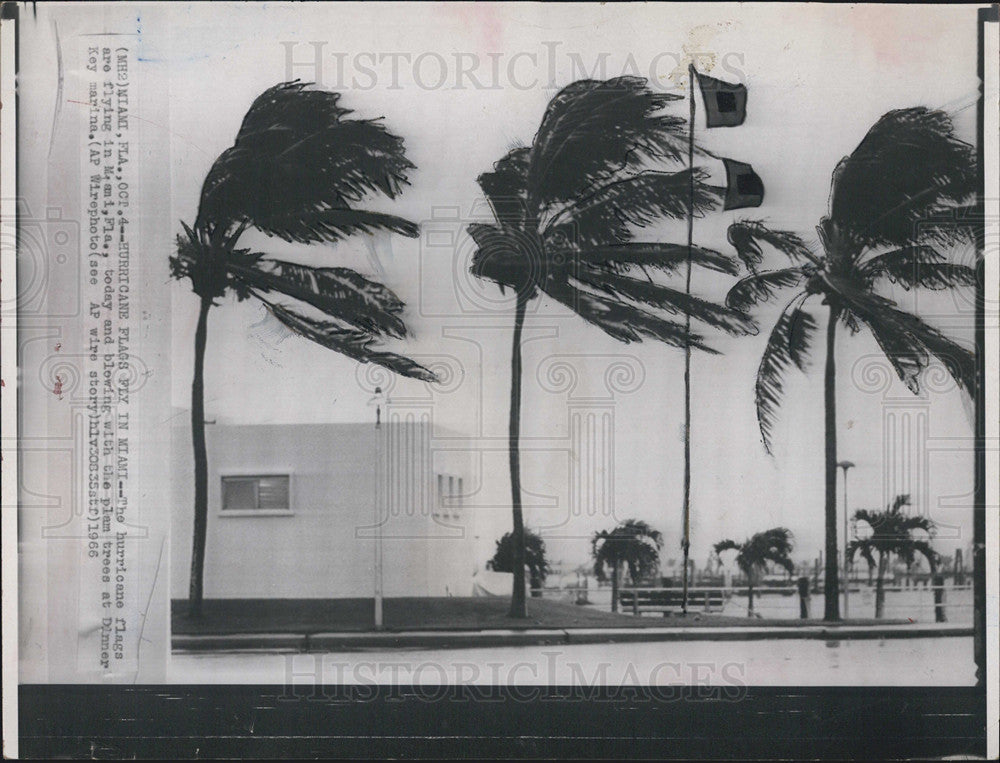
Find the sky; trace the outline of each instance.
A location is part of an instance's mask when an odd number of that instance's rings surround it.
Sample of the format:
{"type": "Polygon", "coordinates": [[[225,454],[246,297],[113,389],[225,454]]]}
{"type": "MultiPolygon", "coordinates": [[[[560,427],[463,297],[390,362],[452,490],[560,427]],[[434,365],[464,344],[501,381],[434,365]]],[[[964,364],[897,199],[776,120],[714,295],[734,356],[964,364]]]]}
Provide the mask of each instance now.
{"type": "MultiPolygon", "coordinates": [[[[826,211],[832,169],[886,110],[919,105],[949,110],[961,138],[974,142],[976,85],[975,8],[926,6],[601,4],[243,5],[177,3],[139,8],[135,21],[142,78],[157,90],[135,114],[149,120],[164,169],[161,216],[173,231],[194,220],[201,183],[216,156],[232,143],[248,105],[267,87],[295,77],[343,92],[342,104],[362,118],[383,117],[417,167],[402,197],[369,205],[422,223],[420,239],[358,236],[334,246],[296,247],[250,232],[243,243],[307,263],[347,265],[384,281],[405,301],[412,339],[395,349],[447,366],[449,379],[437,392],[403,378],[389,384],[390,399],[429,401],[436,427],[469,437],[483,461],[465,505],[476,509],[483,552],[510,526],[510,493],[504,439],[507,427],[513,299],[469,276],[467,222],[483,220],[486,209],[475,179],[513,146],[530,143],[549,98],[574,79],[639,74],[655,88],[687,96],[686,65],[693,58],[702,72],[748,86],[748,118],[741,127],[705,130],[699,105],[698,139],[714,153],[751,163],[764,181],[767,196],[761,209],[716,214],[695,223],[695,243],[726,250],[726,226],[739,217],[759,217],[817,243],[814,228],[826,211]]],[[[525,327],[522,468],[527,524],[544,532],[552,556],[572,567],[587,560],[589,534],[629,517],[644,519],[665,533],[664,559],[679,557],[682,487],[683,353],[655,342],[622,345],[557,305],[541,300],[532,305],[525,327]],[[608,427],[604,491],[590,506],[570,500],[571,463],[590,457],[569,432],[574,412],[608,427]]],[[[695,356],[692,365],[692,557],[701,565],[715,542],[782,525],[794,531],[797,559],[815,559],[823,543],[823,459],[822,358],[816,353],[809,374],[790,373],[772,457],[761,446],[753,402],[753,378],[779,305],[759,310],[760,336],[739,338],[712,337],[720,357],[695,356]]],[[[848,483],[850,508],[877,508],[897,492],[913,490],[916,506],[943,525],[938,549],[948,554],[971,540],[972,428],[968,405],[953,387],[932,373],[927,394],[916,398],[892,375],[870,336],[841,334],[837,351],[839,457],[856,463],[848,483]]],[[[206,378],[206,416],[229,424],[364,421],[376,373],[284,331],[257,305],[227,299],[210,316],[206,378]]],[[[169,299],[171,405],[188,408],[197,302],[187,283],[166,283],[171,240],[149,239],[146,256],[160,258],[169,299]]],[[[909,294],[887,293],[971,347],[972,294],[909,294]]],[[[732,282],[715,274],[695,274],[695,292],[721,299],[732,282]]],[[[682,225],[644,229],[643,239],[683,241],[682,225]]],[[[90,6],[112,16],[124,9],[90,6]]]]}

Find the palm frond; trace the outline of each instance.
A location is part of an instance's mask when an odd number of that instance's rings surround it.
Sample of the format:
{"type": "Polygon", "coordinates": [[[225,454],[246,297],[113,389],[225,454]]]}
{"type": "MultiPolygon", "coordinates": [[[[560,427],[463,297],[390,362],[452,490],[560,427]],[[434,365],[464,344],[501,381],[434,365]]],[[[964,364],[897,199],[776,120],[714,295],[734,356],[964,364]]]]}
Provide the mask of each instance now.
{"type": "Polygon", "coordinates": [[[676,95],[654,92],[643,78],[625,76],[606,80],[579,80],[565,87],[550,101],[532,145],[528,186],[541,204],[574,200],[622,169],[639,167],[644,160],[679,159],[684,149],[684,119],[657,113],[668,103],[680,99],[676,95]]]}
{"type": "Polygon", "coordinates": [[[932,572],[934,572],[939,564],[940,560],[940,556],[931,546],[928,542],[921,540],[909,540],[903,547],[906,553],[905,559],[911,564],[917,553],[921,554],[927,561],[932,572]]]}
{"type": "Polygon", "coordinates": [[[864,246],[905,245],[914,241],[916,225],[922,220],[967,201],[976,191],[976,161],[974,147],[956,137],[950,117],[943,111],[916,107],[889,111],[878,120],[851,155],[841,160],[833,174],[830,198],[830,218],[840,226],[851,230],[855,239],[864,246]]]}
{"type": "Polygon", "coordinates": [[[867,562],[870,568],[875,568],[877,565],[874,555],[875,548],[871,542],[867,540],[853,540],[848,544],[847,549],[848,559],[852,561],[856,554],[860,554],[867,562]]]}
{"type": "MultiPolygon", "coordinates": [[[[374,192],[393,198],[407,182],[407,173],[415,166],[406,158],[402,139],[388,132],[379,121],[343,119],[351,112],[339,106],[340,93],[309,89],[308,85],[295,81],[273,86],[256,99],[247,112],[233,146],[221,154],[206,177],[202,190],[196,228],[226,227],[244,221],[269,234],[291,241],[311,242],[334,239],[351,231],[339,229],[336,218],[321,219],[328,210],[350,211],[351,204],[374,192]]],[[[399,223],[371,219],[367,225],[397,230],[399,223]]]]}
{"type": "Polygon", "coordinates": [[[270,213],[265,221],[255,220],[254,225],[268,234],[289,242],[309,244],[326,241],[333,242],[357,233],[371,233],[381,229],[413,238],[419,235],[419,227],[409,220],[390,214],[345,208],[322,208],[285,215],[270,213]]]}
{"type": "Polygon", "coordinates": [[[527,177],[531,150],[521,146],[512,150],[494,165],[493,171],[481,174],[477,180],[489,203],[496,219],[501,225],[520,226],[530,217],[538,213],[529,209],[527,177]]]}
{"type": "Polygon", "coordinates": [[[588,268],[581,268],[575,279],[610,296],[628,299],[659,309],[674,315],[689,315],[694,319],[732,334],[743,335],[756,333],[756,324],[742,312],[730,309],[679,290],[647,280],[643,280],[615,273],[588,268]]]}
{"type": "Polygon", "coordinates": [[[951,376],[971,396],[975,395],[976,379],[974,354],[929,325],[916,316],[898,309],[893,302],[877,295],[863,291],[840,279],[828,278],[830,282],[855,315],[865,323],[894,367],[901,380],[915,393],[919,391],[919,374],[929,365],[929,357],[933,356],[942,362],[951,376]]]}
{"type": "Polygon", "coordinates": [[[819,260],[801,237],[790,231],[771,229],[761,221],[744,219],[731,224],[727,231],[727,238],[747,268],[752,272],[763,262],[763,251],[759,244],[765,243],[795,262],[818,264],[819,260]]]}
{"type": "Polygon", "coordinates": [[[688,214],[690,183],[693,174],[695,180],[694,213],[698,218],[718,206],[719,196],[717,190],[703,182],[707,175],[702,168],[693,168],[671,173],[647,171],[601,185],[591,194],[562,209],[544,229],[545,236],[560,236],[571,245],[582,247],[623,243],[631,239],[634,227],[643,227],[664,218],[682,219],[688,214]]]}
{"type": "Polygon", "coordinates": [[[781,289],[799,286],[805,283],[808,277],[801,267],[797,266],[777,270],[755,273],[743,278],[730,288],[726,298],[726,305],[733,309],[745,311],[762,301],[767,301],[773,298],[781,289]]]}
{"type": "MultiPolygon", "coordinates": [[[[563,257],[583,263],[590,263],[609,268],[618,272],[625,272],[633,266],[655,269],[670,273],[675,272],[686,264],[689,255],[689,248],[685,245],[662,243],[631,242],[623,244],[587,247],[562,253],[563,257]]],[[[693,265],[700,266],[712,271],[734,275],[738,274],[738,267],[733,259],[715,250],[694,246],[690,250],[691,261],[693,265]]],[[[553,256],[560,256],[560,252],[556,251],[553,256]]]]}
{"type": "Polygon", "coordinates": [[[938,290],[963,286],[975,286],[977,282],[975,269],[964,265],[945,262],[942,254],[932,246],[924,244],[904,247],[872,257],[861,265],[859,270],[863,277],[871,283],[883,277],[892,283],[897,283],[906,289],[917,287],[932,290],[938,290]]]}
{"type": "Polygon", "coordinates": [[[470,272],[477,277],[489,280],[499,285],[501,289],[510,288],[517,291],[523,288],[531,288],[531,296],[535,294],[535,285],[543,276],[544,261],[533,236],[515,228],[478,223],[472,223],[466,227],[477,246],[471,258],[470,272]]]}
{"type": "Polygon", "coordinates": [[[405,305],[392,291],[382,284],[367,279],[349,268],[316,268],[280,260],[267,259],[246,266],[232,262],[226,268],[247,288],[266,292],[275,291],[302,301],[333,317],[373,334],[383,333],[398,338],[406,336],[406,327],[400,316],[405,305]]]}
{"type": "Polygon", "coordinates": [[[400,375],[429,382],[437,382],[436,375],[413,360],[394,353],[375,350],[373,346],[377,339],[369,333],[335,321],[315,320],[294,311],[282,305],[264,300],[266,306],[279,321],[294,332],[321,345],[362,363],[371,362],[384,367],[400,375]]]}
{"type": "MultiPolygon", "coordinates": [[[[685,325],[664,319],[638,307],[632,306],[607,297],[580,289],[567,282],[551,279],[543,285],[543,291],[558,302],[571,309],[586,321],[596,326],[612,337],[625,343],[651,338],[676,347],[684,347],[687,335],[685,325]]],[[[704,343],[704,338],[699,334],[692,332],[689,337],[691,347],[713,354],[719,353],[704,343]]]]}
{"type": "Polygon", "coordinates": [[[719,554],[724,551],[729,550],[739,550],[742,546],[731,539],[727,539],[716,543],[715,543],[713,547],[716,554],[719,554]]]}
{"type": "Polygon", "coordinates": [[[772,454],[771,439],[784,389],[784,376],[792,362],[801,367],[803,357],[808,351],[811,340],[816,328],[816,321],[801,306],[793,308],[793,303],[802,299],[797,297],[781,314],[772,331],[761,360],[756,377],[755,398],[758,422],[765,450],[772,454]]]}

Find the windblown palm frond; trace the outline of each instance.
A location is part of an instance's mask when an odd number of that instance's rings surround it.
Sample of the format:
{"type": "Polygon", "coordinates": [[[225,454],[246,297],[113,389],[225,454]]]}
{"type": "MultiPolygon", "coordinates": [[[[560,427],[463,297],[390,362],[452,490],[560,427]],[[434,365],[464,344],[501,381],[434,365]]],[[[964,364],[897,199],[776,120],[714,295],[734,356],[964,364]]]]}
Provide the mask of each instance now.
{"type": "Polygon", "coordinates": [[[794,572],[794,564],[789,556],[793,552],[792,532],[786,528],[778,527],[752,535],[741,544],[729,539],[717,542],[713,547],[717,556],[728,549],[737,551],[736,562],[741,571],[751,578],[764,572],[769,562],[776,564],[789,572],[794,572]]]}
{"type": "MultiPolygon", "coordinates": [[[[683,218],[691,207],[696,216],[719,207],[720,191],[706,182],[707,174],[700,168],[656,172],[642,167],[647,160],[681,158],[684,119],[659,113],[674,97],[653,92],[642,78],[624,77],[602,82],[587,80],[571,84],[552,99],[531,146],[513,149],[477,180],[496,217],[496,225],[474,223],[467,228],[477,247],[472,257],[471,272],[529,300],[542,293],[563,304],[619,341],[628,342],[650,338],[677,346],[685,345],[685,329],[665,315],[687,315],[706,326],[739,335],[756,331],[754,323],[736,310],[711,304],[656,282],[651,273],[670,274],[689,261],[687,246],[633,241],[637,229],[664,219],[683,218]],[[693,208],[688,194],[694,186],[693,208]]],[[[715,251],[692,246],[690,263],[731,274],[737,269],[733,260],[715,251]]],[[[703,338],[694,334],[694,347],[705,348],[703,338]]]]}
{"type": "Polygon", "coordinates": [[[910,495],[899,495],[885,510],[859,509],[854,514],[855,521],[865,523],[872,530],[869,537],[853,540],[848,546],[848,555],[850,559],[859,553],[871,567],[876,566],[875,554],[882,556],[896,555],[907,564],[912,564],[918,554],[926,558],[933,571],[937,565],[939,556],[930,543],[936,532],[936,524],[928,517],[904,513],[904,508],[910,505],[910,495]],[[926,537],[914,537],[914,531],[922,531],[926,537]]]}
{"type": "Polygon", "coordinates": [[[668,103],[680,99],[677,95],[653,92],[644,78],[624,76],[607,80],[580,80],[564,88],[550,101],[533,142],[526,184],[533,204],[545,205],[576,200],[622,171],[640,167],[645,160],[680,159],[685,148],[684,119],[661,112],[668,103]]]}
{"type": "Polygon", "coordinates": [[[394,199],[406,183],[407,172],[415,167],[405,156],[402,139],[388,132],[379,121],[344,119],[351,111],[340,106],[340,93],[312,89],[297,81],[275,85],[256,99],[245,116],[233,147],[223,152],[210,171],[204,183],[196,224],[184,227],[170,264],[173,277],[191,279],[195,293],[213,300],[232,290],[240,301],[252,296],[263,300],[279,320],[300,335],[361,362],[373,362],[406,376],[432,382],[434,375],[415,361],[376,348],[381,337],[402,338],[408,334],[402,316],[404,304],[389,288],[345,267],[312,267],[275,258],[235,246],[248,226],[293,243],[334,241],[347,235],[385,230],[409,236],[418,235],[415,223],[389,214],[351,208],[369,194],[379,193],[394,199]],[[331,319],[318,319],[268,298],[274,292],[299,301],[331,319]]]}
{"type": "Polygon", "coordinates": [[[290,242],[311,243],[336,240],[355,233],[383,229],[413,237],[418,234],[415,224],[393,215],[352,209],[352,205],[373,192],[394,198],[407,182],[407,172],[415,167],[405,156],[402,139],[388,132],[379,121],[344,119],[351,111],[339,106],[340,93],[307,89],[307,85],[297,81],[280,84],[260,95],[248,111],[233,146],[217,158],[204,183],[195,227],[207,229],[242,222],[290,242]]]}
{"type": "Polygon", "coordinates": [[[771,229],[761,221],[741,220],[729,226],[727,238],[748,270],[754,272],[756,266],[763,262],[763,252],[759,243],[766,243],[792,260],[798,262],[817,262],[817,257],[797,234],[787,231],[771,229]]]}
{"type": "Polygon", "coordinates": [[[813,317],[801,307],[802,299],[798,296],[784,310],[772,330],[759,366],[755,386],[755,399],[759,426],[764,447],[768,453],[772,453],[772,437],[784,391],[785,375],[792,363],[802,369],[817,326],[813,317]]]}
{"type": "Polygon", "coordinates": [[[937,358],[965,392],[971,396],[975,391],[976,379],[974,354],[956,343],[914,315],[901,310],[892,301],[870,292],[859,289],[857,285],[837,279],[833,284],[838,295],[853,315],[869,328],[900,377],[914,393],[919,392],[919,373],[929,365],[932,357],[937,358]]]}
{"type": "Polygon", "coordinates": [[[918,244],[901,248],[874,256],[863,263],[859,269],[862,276],[873,285],[880,279],[884,279],[908,289],[919,287],[930,290],[938,290],[960,286],[975,286],[977,282],[975,270],[967,265],[945,262],[945,255],[933,246],[926,244],[918,244]]]}
{"type": "Polygon", "coordinates": [[[633,584],[656,574],[659,563],[659,552],[663,544],[662,534],[641,520],[629,519],[622,522],[611,530],[595,532],[591,539],[592,555],[594,562],[594,573],[600,581],[607,580],[607,571],[621,567],[627,568],[633,584]]]}
{"type": "Polygon", "coordinates": [[[829,218],[835,224],[850,231],[853,239],[861,247],[904,246],[913,242],[916,227],[921,221],[966,202],[975,194],[977,181],[975,149],[955,136],[951,119],[945,112],[918,107],[890,111],[881,117],[851,154],[840,162],[834,172],[831,186],[829,218]]]}
{"type": "Polygon", "coordinates": [[[802,309],[808,299],[819,296],[830,309],[830,320],[846,325],[852,334],[868,328],[900,378],[915,393],[919,391],[919,375],[937,358],[967,394],[974,394],[975,365],[972,353],[874,290],[885,281],[908,288],[938,289],[975,286],[975,269],[947,261],[946,246],[968,238],[973,228],[958,215],[941,217],[942,210],[955,209],[974,191],[975,157],[970,146],[954,136],[949,118],[943,113],[916,107],[887,113],[871,130],[855,151],[838,165],[833,177],[829,216],[817,227],[823,254],[813,253],[803,239],[792,233],[772,229],[760,221],[742,220],[729,226],[728,239],[751,273],[731,287],[725,304],[741,311],[774,299],[787,288],[795,294],[776,324],[764,352],[756,380],[758,418],[767,452],[782,389],[784,373],[791,362],[802,368],[816,324],[802,309]],[[764,259],[763,243],[792,260],[791,267],[757,272],[764,259]]]}
{"type": "Polygon", "coordinates": [[[760,302],[770,300],[782,289],[801,285],[805,283],[808,278],[808,273],[801,266],[782,269],[753,274],[745,277],[736,283],[729,291],[726,298],[726,304],[730,307],[737,310],[747,310],[760,302]]]}

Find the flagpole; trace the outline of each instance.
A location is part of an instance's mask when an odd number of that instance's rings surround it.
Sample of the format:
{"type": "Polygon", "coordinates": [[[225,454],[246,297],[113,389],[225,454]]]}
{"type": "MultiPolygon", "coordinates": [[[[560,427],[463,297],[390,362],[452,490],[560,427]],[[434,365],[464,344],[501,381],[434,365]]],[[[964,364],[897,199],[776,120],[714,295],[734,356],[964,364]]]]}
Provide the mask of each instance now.
{"type": "MultiPolygon", "coordinates": [[[[691,393],[690,378],[691,356],[690,329],[691,324],[690,309],[685,311],[685,327],[684,412],[685,416],[684,431],[684,479],[683,512],[683,579],[682,614],[687,614],[689,575],[690,519],[691,457],[691,393]]],[[[695,183],[693,171],[695,108],[694,76],[695,72],[693,62],[689,66],[689,93],[690,97],[688,158],[689,162],[689,202],[687,228],[686,293],[689,297],[691,290],[693,231],[693,214],[695,183]]]]}

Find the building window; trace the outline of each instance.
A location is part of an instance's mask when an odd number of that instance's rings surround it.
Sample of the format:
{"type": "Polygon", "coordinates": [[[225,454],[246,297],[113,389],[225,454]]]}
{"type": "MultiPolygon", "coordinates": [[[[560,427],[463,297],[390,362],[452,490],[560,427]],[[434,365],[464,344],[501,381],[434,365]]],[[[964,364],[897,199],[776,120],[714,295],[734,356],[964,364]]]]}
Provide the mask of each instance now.
{"type": "Polygon", "coordinates": [[[462,518],[461,514],[463,490],[463,481],[461,477],[444,474],[437,474],[437,507],[433,514],[434,518],[445,522],[458,520],[462,518]]]}
{"type": "Polygon", "coordinates": [[[222,476],[222,512],[245,513],[255,512],[266,513],[288,513],[291,509],[289,497],[290,477],[286,475],[256,475],[244,476],[222,476]]]}

